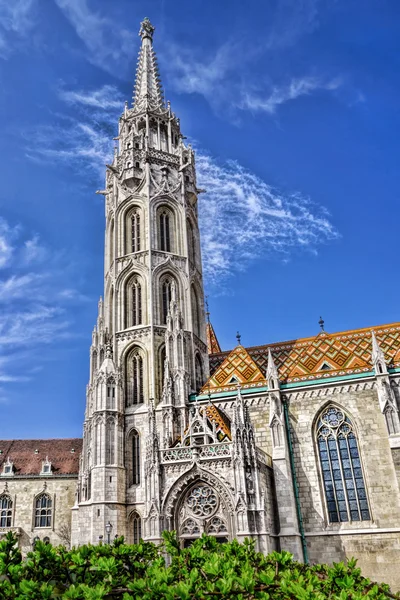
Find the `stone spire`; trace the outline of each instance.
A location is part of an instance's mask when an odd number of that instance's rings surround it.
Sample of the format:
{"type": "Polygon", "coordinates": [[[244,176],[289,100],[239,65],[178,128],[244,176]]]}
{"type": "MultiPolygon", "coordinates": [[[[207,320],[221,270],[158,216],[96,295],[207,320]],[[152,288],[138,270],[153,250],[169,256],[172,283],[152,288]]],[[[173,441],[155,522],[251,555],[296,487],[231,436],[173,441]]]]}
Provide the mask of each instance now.
{"type": "Polygon", "coordinates": [[[268,348],[268,362],[267,366],[266,375],[268,386],[270,391],[274,389],[279,389],[280,385],[279,384],[279,378],[278,371],[275,364],[270,348],[268,348]]]}
{"type": "Polygon", "coordinates": [[[371,356],[374,369],[377,374],[387,374],[387,367],[384,354],[377,341],[374,331],[372,329],[371,333],[372,343],[372,352],[371,356]]]}
{"type": "Polygon", "coordinates": [[[133,111],[140,112],[148,110],[155,112],[165,111],[166,110],[156,56],[152,46],[153,34],[155,29],[147,17],[141,23],[139,34],[142,40],[141,48],[139,52],[134,92],[133,111]]]}

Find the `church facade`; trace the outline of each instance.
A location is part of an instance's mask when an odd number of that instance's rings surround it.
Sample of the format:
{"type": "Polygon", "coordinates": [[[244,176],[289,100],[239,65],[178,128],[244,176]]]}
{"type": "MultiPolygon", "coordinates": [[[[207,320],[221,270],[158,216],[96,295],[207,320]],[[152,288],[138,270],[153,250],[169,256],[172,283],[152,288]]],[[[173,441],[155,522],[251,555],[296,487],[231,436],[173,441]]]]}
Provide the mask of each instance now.
{"type": "MultiPolygon", "coordinates": [[[[107,529],[133,543],[143,539],[160,542],[163,530],[176,530],[184,547],[205,532],[221,541],[253,537],[260,552],[287,549],[300,561],[331,562],[355,556],[367,575],[400,586],[397,564],[400,554],[400,323],[328,335],[323,329],[314,337],[250,348],[238,344],[231,352],[222,352],[205,308],[198,217],[198,193],[194,152],[183,140],[179,119],[164,100],[153,45],[154,26],[145,18],[140,27],[141,42],[133,105],[126,107],[119,121],[118,144],[112,163],[107,165],[104,191],[106,225],[104,299],[100,301],[90,352],[90,370],[82,444],[72,514],[71,544],[98,543],[107,529]]],[[[0,456],[1,477],[8,483],[0,499],[18,503],[18,473],[4,473],[7,456],[0,456]]],[[[0,532],[17,525],[15,519],[4,520],[1,512],[0,532]]]]}

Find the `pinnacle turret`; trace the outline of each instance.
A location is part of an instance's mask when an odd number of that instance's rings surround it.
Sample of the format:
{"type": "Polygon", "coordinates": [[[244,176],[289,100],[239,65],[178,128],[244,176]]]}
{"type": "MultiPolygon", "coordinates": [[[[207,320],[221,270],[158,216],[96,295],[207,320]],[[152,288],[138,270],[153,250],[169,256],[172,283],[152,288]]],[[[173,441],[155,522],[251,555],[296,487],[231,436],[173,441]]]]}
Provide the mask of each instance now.
{"type": "Polygon", "coordinates": [[[167,110],[164,99],[158,67],[156,55],[152,45],[153,35],[155,28],[147,17],[142,22],[140,28],[139,35],[142,39],[142,44],[139,52],[134,93],[133,109],[138,112],[149,110],[157,112],[167,110]]]}

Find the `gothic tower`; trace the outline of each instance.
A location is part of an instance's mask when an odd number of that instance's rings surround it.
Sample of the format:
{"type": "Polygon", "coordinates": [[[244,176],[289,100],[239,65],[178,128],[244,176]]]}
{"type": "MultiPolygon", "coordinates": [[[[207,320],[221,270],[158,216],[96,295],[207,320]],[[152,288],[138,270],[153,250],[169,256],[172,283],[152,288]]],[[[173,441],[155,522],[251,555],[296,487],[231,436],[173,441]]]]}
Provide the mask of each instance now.
{"type": "MultiPolygon", "coordinates": [[[[84,427],[84,440],[77,493],[72,522],[72,543],[97,542],[109,521],[113,527],[113,534],[124,535],[130,542],[144,534],[142,517],[155,508],[151,502],[155,492],[145,488],[144,456],[147,438],[147,451],[151,453],[151,432],[164,447],[184,431],[187,423],[187,401],[190,394],[199,390],[208,376],[208,362],[199,233],[195,161],[192,147],[184,145],[179,120],[164,99],[153,44],[154,26],[145,18],[140,29],[141,44],[132,107],[127,104],[119,121],[118,142],[112,163],[107,165],[105,189],[100,192],[105,198],[105,255],[104,300],[100,300],[97,324],[92,337],[90,371],[84,427]]],[[[157,532],[145,534],[148,538],[160,536],[157,532]]]]}

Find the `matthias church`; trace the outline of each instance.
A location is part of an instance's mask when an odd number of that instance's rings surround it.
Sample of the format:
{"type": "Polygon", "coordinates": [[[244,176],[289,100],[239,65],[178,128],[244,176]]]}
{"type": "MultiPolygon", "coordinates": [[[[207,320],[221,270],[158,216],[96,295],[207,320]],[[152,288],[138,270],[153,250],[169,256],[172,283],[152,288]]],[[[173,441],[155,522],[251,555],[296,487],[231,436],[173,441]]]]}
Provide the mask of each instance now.
{"type": "Polygon", "coordinates": [[[90,368],[82,440],[0,440],[0,534],[14,530],[25,553],[36,538],[77,545],[123,535],[129,544],[148,539],[159,544],[164,530],[176,530],[184,547],[206,532],[221,541],[254,538],[258,551],[289,550],[299,561],[332,563],[355,555],[365,575],[400,587],[398,564],[400,553],[400,323],[337,333],[320,332],[317,336],[247,348],[239,344],[229,351],[222,351],[204,302],[195,154],[182,135],[179,118],[164,99],[153,43],[154,26],[145,18],[140,27],[141,44],[132,106],[126,103],[118,124],[118,144],[111,164],[106,165],[104,190],[105,222],[104,299],[100,300],[90,351],[90,368]]]}

